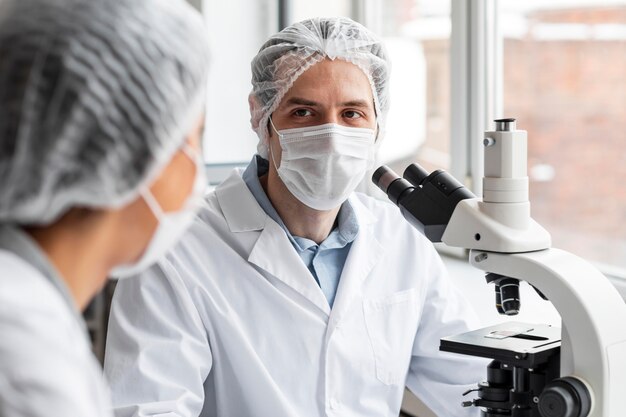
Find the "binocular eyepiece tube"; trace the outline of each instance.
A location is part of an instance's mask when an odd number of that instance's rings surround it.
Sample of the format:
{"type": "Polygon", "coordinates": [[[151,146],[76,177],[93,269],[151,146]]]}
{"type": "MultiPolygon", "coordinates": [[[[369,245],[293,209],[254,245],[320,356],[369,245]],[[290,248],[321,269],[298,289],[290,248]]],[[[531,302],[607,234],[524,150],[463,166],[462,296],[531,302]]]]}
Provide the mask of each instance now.
{"type": "Polygon", "coordinates": [[[411,164],[406,168],[402,178],[387,166],[382,166],[374,172],[372,180],[376,186],[386,193],[389,199],[400,208],[402,214],[409,222],[433,242],[440,242],[441,238],[458,202],[464,199],[475,198],[474,194],[466,188],[447,172],[439,170],[428,173],[424,168],[417,164],[411,164]]]}

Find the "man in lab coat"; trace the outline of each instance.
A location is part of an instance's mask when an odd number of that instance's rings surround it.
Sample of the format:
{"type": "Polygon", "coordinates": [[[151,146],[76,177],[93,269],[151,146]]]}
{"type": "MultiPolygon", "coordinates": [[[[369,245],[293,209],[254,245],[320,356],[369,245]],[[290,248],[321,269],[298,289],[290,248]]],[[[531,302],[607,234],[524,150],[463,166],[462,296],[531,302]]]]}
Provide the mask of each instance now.
{"type": "Polygon", "coordinates": [[[370,171],[388,107],[388,63],[382,44],[369,30],[347,18],[310,19],[291,26],[269,38],[253,61],[253,90],[250,96],[252,124],[260,139],[258,152],[244,172],[235,172],[210,195],[190,231],[173,251],[138,279],[120,283],[113,300],[105,364],[117,417],[157,415],[180,416],[398,416],[405,385],[441,417],[477,415],[477,411],[460,407],[462,392],[483,378],[484,361],[438,352],[439,338],[475,327],[474,315],[466,301],[447,278],[441,261],[430,242],[405,222],[394,206],[352,191],[370,171]]]}

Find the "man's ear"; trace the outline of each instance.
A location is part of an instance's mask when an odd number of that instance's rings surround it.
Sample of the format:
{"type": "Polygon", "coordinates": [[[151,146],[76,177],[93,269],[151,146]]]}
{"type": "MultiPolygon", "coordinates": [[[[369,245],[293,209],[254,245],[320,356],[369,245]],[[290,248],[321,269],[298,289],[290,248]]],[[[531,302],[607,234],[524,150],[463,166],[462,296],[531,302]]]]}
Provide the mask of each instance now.
{"type": "Polygon", "coordinates": [[[254,94],[255,93],[250,93],[248,97],[249,108],[251,117],[250,121],[252,128],[256,131],[259,126],[261,115],[261,106],[258,99],[254,94]]]}

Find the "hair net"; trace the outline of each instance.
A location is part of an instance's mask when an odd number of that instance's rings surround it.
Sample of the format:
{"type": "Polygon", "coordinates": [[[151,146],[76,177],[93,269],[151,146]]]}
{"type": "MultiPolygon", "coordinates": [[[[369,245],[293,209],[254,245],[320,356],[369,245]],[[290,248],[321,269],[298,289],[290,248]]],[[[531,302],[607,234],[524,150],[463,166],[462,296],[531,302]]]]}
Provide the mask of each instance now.
{"type": "Polygon", "coordinates": [[[379,132],[383,128],[385,117],[388,110],[388,78],[390,70],[387,56],[381,40],[365,27],[347,18],[314,18],[293,24],[271,37],[262,47],[252,62],[252,82],[253,88],[249,98],[252,126],[259,137],[258,153],[267,159],[268,151],[268,134],[267,125],[269,117],[279,105],[281,100],[299,76],[312,66],[324,59],[341,59],[355,64],[363,71],[370,81],[378,120],[379,132]]]}
{"type": "Polygon", "coordinates": [[[49,224],[73,207],[109,208],[122,206],[138,197],[140,188],[154,180],[181,145],[203,110],[208,57],[206,36],[201,16],[182,0],[1,0],[0,5],[0,221],[22,224],[49,224]]]}

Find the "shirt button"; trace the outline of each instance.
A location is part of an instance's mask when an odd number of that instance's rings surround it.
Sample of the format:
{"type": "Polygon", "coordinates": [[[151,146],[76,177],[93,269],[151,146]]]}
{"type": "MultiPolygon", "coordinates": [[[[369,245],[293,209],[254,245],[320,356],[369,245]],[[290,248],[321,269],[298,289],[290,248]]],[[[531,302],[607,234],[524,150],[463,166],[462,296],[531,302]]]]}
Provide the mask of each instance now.
{"type": "Polygon", "coordinates": [[[334,410],[340,407],[340,403],[337,399],[333,398],[330,402],[330,408],[334,410]]]}

